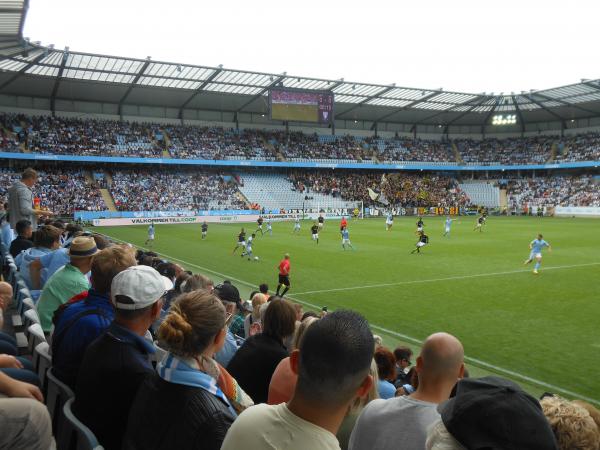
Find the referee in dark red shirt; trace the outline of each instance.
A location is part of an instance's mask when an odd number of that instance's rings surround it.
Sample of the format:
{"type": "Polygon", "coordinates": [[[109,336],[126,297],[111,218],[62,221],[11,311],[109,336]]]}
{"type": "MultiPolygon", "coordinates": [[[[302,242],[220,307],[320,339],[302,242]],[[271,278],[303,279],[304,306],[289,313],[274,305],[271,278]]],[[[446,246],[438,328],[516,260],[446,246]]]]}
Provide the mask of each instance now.
{"type": "Polygon", "coordinates": [[[287,293],[290,288],[290,282],[289,278],[290,268],[290,256],[286,253],[283,260],[282,259],[278,266],[279,272],[279,278],[276,293],[278,297],[280,294],[280,290],[282,286],[286,286],[281,295],[282,298],[287,293]]]}

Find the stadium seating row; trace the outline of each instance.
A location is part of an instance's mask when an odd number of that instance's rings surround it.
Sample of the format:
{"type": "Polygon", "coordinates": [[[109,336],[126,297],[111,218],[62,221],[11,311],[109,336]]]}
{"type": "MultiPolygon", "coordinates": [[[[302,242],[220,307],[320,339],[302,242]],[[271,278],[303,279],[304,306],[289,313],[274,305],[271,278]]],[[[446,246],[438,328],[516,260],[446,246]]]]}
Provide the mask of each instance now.
{"type": "Polygon", "coordinates": [[[481,140],[459,139],[440,141],[402,137],[393,138],[321,135],[269,130],[243,129],[237,130],[218,127],[205,127],[110,121],[15,114],[2,114],[0,118],[0,149],[9,152],[28,152],[50,154],[108,156],[191,158],[217,160],[248,159],[264,161],[319,161],[325,163],[358,162],[387,163],[425,162],[443,165],[455,163],[476,164],[541,164],[554,161],[596,161],[600,159],[600,133],[588,133],[571,136],[545,136],[501,139],[489,138],[481,140]]]}

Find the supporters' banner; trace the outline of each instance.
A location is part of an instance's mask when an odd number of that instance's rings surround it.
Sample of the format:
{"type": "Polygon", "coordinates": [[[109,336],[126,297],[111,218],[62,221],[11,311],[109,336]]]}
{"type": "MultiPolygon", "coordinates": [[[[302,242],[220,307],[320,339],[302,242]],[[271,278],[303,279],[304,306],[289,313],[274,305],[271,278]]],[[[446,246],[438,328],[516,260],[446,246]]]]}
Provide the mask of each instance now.
{"type": "Polygon", "coordinates": [[[259,218],[258,214],[249,215],[201,216],[173,217],[133,218],[94,219],[92,222],[94,226],[128,226],[132,225],[169,224],[190,224],[206,222],[209,223],[234,223],[255,222],[259,218]]]}
{"type": "Polygon", "coordinates": [[[369,196],[373,201],[377,201],[380,195],[380,194],[374,191],[373,189],[369,188],[368,187],[368,192],[369,196]]]}
{"type": "Polygon", "coordinates": [[[314,208],[305,210],[299,209],[291,209],[286,212],[292,215],[294,219],[296,215],[300,215],[300,217],[305,219],[316,220],[320,216],[333,219],[345,217],[350,217],[354,215],[354,208],[329,208],[325,209],[314,208]]]}
{"type": "Polygon", "coordinates": [[[596,217],[600,217],[600,207],[564,207],[558,206],[554,208],[554,216],[573,216],[596,217]]]}

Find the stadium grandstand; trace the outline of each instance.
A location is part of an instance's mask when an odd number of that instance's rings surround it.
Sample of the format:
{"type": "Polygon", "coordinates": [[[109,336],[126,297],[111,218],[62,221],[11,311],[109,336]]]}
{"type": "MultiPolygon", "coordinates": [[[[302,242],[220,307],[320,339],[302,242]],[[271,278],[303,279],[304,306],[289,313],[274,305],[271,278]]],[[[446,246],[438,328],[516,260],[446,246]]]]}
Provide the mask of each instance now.
{"type": "Polygon", "coordinates": [[[492,448],[600,450],[597,320],[598,235],[596,218],[600,217],[600,78],[548,89],[505,93],[467,93],[303,76],[87,53],[44,45],[23,35],[29,0],[0,0],[0,264],[0,448],[77,450],[90,449],[393,449],[483,448],[480,439],[492,448]],[[540,265],[551,243],[555,246],[548,267],[540,265]]]}

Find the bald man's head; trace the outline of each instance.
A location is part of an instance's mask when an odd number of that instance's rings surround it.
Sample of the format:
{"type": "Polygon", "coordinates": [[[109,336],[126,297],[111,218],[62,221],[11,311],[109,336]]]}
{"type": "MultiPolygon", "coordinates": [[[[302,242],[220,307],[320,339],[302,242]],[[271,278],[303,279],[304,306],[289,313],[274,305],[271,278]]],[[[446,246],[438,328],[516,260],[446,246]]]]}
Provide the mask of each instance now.
{"type": "Polygon", "coordinates": [[[424,343],[419,357],[420,361],[420,369],[419,376],[432,378],[454,380],[462,376],[464,357],[464,350],[462,345],[457,338],[447,333],[440,332],[433,334],[426,339],[424,343]]]}
{"type": "Polygon", "coordinates": [[[3,281],[1,282],[0,283],[0,307],[5,308],[9,305],[12,299],[13,291],[12,286],[8,283],[3,281]]]}

